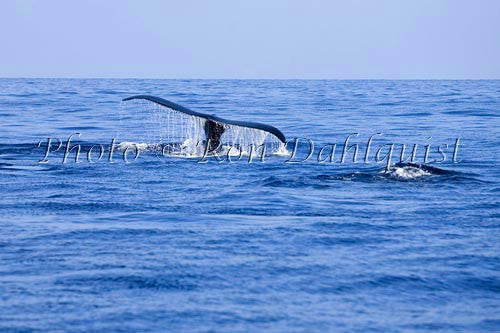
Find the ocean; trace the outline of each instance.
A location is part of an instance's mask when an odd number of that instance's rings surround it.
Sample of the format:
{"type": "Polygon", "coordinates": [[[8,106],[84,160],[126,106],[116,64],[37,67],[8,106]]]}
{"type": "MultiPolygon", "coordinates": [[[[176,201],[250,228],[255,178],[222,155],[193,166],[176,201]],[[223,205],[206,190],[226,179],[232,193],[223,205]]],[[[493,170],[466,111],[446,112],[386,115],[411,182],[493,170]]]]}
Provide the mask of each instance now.
{"type": "Polygon", "coordinates": [[[500,81],[278,80],[31,79],[5,79],[0,79],[0,332],[11,332],[496,332],[500,332],[500,166],[500,81]],[[278,128],[289,140],[285,154],[271,153],[250,161],[245,153],[238,161],[229,155],[188,156],[163,154],[130,143],[170,144],[163,110],[121,99],[138,94],[158,96],[203,113],[231,119],[264,123],[278,128]],[[112,157],[108,156],[113,143],[129,142],[130,149],[116,148],[112,157]]]}

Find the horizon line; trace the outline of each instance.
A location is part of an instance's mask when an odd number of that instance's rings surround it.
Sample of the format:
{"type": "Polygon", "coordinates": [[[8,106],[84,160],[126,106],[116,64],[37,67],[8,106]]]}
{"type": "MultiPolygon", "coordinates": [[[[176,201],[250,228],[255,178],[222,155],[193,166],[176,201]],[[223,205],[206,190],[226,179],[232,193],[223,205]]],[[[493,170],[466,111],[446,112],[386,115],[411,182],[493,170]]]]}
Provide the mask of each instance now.
{"type": "Polygon", "coordinates": [[[77,76],[73,77],[65,76],[56,76],[52,77],[44,76],[0,76],[0,79],[79,79],[83,80],[86,79],[90,80],[95,79],[106,80],[104,79],[119,80],[208,80],[263,80],[288,81],[298,80],[296,81],[495,81],[500,80],[500,78],[265,78],[267,77],[259,78],[240,78],[232,77],[210,78],[203,77],[199,78],[189,77],[125,77],[89,77],[77,76]]]}

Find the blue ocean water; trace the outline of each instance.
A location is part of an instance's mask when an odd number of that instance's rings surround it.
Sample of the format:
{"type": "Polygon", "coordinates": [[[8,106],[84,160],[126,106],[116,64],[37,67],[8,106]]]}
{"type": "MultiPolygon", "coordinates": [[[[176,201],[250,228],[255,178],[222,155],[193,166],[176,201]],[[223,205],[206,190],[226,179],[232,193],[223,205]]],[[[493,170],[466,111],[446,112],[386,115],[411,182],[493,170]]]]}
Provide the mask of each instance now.
{"type": "MultiPolygon", "coordinates": [[[[500,81],[330,81],[272,80],[0,79],[0,332],[368,332],[481,332],[500,331],[500,276],[499,272],[500,186],[500,81]],[[287,156],[267,156],[263,162],[200,162],[195,158],[178,158],[145,153],[126,164],[117,153],[112,164],[105,158],[90,164],[84,155],[93,144],[108,145],[112,139],[137,142],[152,140],[163,124],[151,114],[120,102],[122,98],[138,93],[163,97],[204,113],[214,113],[224,118],[257,121],[276,126],[289,138],[313,139],[316,151],[307,163],[285,163],[287,156]],[[417,145],[416,163],[422,163],[428,145],[430,162],[443,159],[436,148],[441,145],[447,159],[430,170],[397,168],[383,173],[384,165],[373,160],[378,147],[387,143],[417,145]],[[48,155],[48,163],[38,163],[44,156],[43,141],[50,137],[64,140],[76,132],[82,133],[73,139],[83,147],[80,163],[74,163],[75,150],[64,164],[61,151],[48,155]],[[352,163],[353,148],[343,164],[338,161],[344,141],[351,134],[351,144],[359,143],[358,162],[352,163]],[[322,145],[338,144],[334,163],[318,163],[317,154],[322,145]],[[367,140],[375,133],[369,163],[363,163],[367,140]],[[452,157],[457,137],[460,143],[453,162],[452,157]]],[[[301,145],[296,159],[307,156],[309,146],[301,145]]]]}

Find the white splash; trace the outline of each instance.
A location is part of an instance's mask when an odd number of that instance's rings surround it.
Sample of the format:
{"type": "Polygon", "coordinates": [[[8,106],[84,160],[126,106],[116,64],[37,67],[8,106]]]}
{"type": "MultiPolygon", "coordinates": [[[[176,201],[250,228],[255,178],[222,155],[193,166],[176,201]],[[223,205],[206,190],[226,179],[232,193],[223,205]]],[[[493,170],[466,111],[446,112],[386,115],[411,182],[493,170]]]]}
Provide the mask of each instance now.
{"type": "Polygon", "coordinates": [[[431,173],[417,167],[411,166],[403,166],[399,167],[395,166],[391,166],[388,171],[382,171],[388,173],[389,176],[402,179],[413,179],[425,176],[427,176],[431,175],[431,173]]]}
{"type": "Polygon", "coordinates": [[[134,142],[124,141],[125,142],[120,142],[119,144],[115,146],[115,150],[122,152],[128,149],[136,149],[140,151],[140,152],[148,150],[149,145],[146,143],[138,143],[134,142]]]}

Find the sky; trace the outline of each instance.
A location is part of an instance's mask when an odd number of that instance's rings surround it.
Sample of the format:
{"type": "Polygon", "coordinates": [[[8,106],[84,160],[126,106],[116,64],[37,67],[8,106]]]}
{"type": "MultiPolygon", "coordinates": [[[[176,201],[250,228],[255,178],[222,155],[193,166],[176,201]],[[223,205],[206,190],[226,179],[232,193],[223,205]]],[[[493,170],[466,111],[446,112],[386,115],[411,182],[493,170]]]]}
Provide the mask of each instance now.
{"type": "Polygon", "coordinates": [[[142,0],[133,1],[119,0],[0,0],[0,77],[173,78],[306,79],[500,79],[500,0],[384,0],[344,1],[324,0],[253,0],[249,1],[229,0],[194,1],[142,0]]]}

